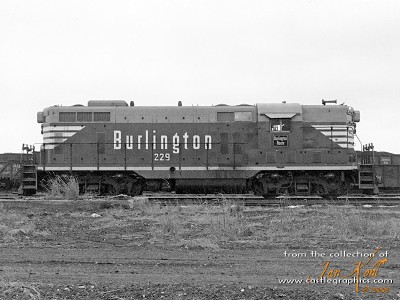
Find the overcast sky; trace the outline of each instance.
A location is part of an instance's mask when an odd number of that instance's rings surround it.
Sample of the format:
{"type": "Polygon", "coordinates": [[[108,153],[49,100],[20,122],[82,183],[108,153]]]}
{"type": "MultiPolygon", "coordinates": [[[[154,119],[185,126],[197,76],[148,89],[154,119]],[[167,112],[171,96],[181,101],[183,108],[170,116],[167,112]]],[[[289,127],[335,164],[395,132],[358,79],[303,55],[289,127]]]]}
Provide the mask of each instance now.
{"type": "Polygon", "coordinates": [[[400,153],[400,101],[400,1],[379,0],[339,1],[308,0],[276,1],[201,0],[85,1],[45,1],[1,0],[0,5],[0,61],[1,137],[0,152],[20,152],[22,143],[41,143],[40,124],[36,123],[36,113],[46,107],[58,104],[63,105],[86,104],[89,99],[117,99],[134,100],[136,105],[176,105],[179,99],[186,105],[209,105],[221,103],[231,104],[287,101],[304,104],[320,104],[322,99],[337,99],[361,111],[361,119],[357,131],[362,143],[374,142],[376,150],[400,153]]]}

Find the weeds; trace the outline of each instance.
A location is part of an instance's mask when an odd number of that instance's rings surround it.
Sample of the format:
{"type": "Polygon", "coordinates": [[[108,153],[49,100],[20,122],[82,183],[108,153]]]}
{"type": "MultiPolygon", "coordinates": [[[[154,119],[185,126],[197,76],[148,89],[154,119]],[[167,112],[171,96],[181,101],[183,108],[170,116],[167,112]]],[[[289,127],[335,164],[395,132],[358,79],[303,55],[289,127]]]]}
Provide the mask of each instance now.
{"type": "Polygon", "coordinates": [[[388,218],[381,212],[371,212],[359,207],[354,207],[350,209],[345,207],[330,207],[328,211],[336,221],[335,224],[336,233],[344,239],[354,237],[383,237],[381,236],[395,237],[399,235],[400,229],[400,223],[397,218],[388,218]]]}
{"type": "MultiPolygon", "coordinates": [[[[143,243],[155,241],[180,243],[189,247],[201,247],[207,249],[221,247],[221,243],[230,242],[258,245],[269,243],[296,243],[307,244],[318,243],[322,240],[329,242],[388,239],[398,239],[400,232],[400,212],[398,208],[383,209],[333,205],[310,206],[268,207],[249,208],[235,202],[222,201],[217,205],[213,204],[163,205],[150,201],[145,197],[136,197],[125,200],[89,201],[84,211],[75,204],[67,209],[76,209],[67,213],[57,210],[54,216],[57,222],[50,218],[41,218],[42,214],[31,210],[22,214],[16,211],[4,210],[4,205],[0,205],[0,243],[11,243],[43,241],[53,241],[57,233],[62,232],[68,240],[73,240],[79,236],[94,237],[101,235],[102,239],[119,240],[128,244],[143,243]],[[97,219],[90,217],[93,212],[101,214],[102,217],[97,219]]],[[[59,202],[56,206],[65,205],[59,202]]]]}
{"type": "Polygon", "coordinates": [[[167,207],[163,215],[160,216],[160,223],[163,235],[168,235],[176,237],[180,235],[182,232],[182,223],[180,219],[179,209],[177,209],[174,207],[167,207]]]}
{"type": "Polygon", "coordinates": [[[177,246],[181,246],[187,249],[194,249],[198,248],[205,249],[209,249],[217,251],[221,250],[221,249],[215,241],[214,242],[209,238],[196,238],[188,240],[183,240],[178,243],[177,242],[177,246]]]}
{"type": "Polygon", "coordinates": [[[291,241],[326,237],[330,239],[350,239],[356,237],[378,238],[384,236],[389,238],[399,236],[400,223],[396,217],[386,218],[383,213],[379,212],[372,213],[359,208],[334,206],[308,207],[300,207],[262,208],[260,213],[254,218],[246,217],[243,205],[234,204],[228,201],[221,202],[220,205],[210,205],[204,204],[200,205],[155,207],[145,199],[130,205],[133,209],[141,211],[142,215],[154,220],[152,232],[153,236],[172,236],[178,239],[201,239],[207,237],[211,242],[227,240],[231,241],[248,240],[284,240],[291,241]]]}
{"type": "Polygon", "coordinates": [[[42,237],[49,236],[50,232],[46,230],[39,230],[35,224],[35,221],[23,214],[12,211],[0,211],[0,244],[12,244],[20,242],[24,242],[28,241],[31,237],[42,237]]]}
{"type": "Polygon", "coordinates": [[[109,209],[115,209],[119,208],[128,209],[130,208],[129,204],[113,201],[104,201],[99,204],[99,208],[100,210],[109,209]]]}
{"type": "Polygon", "coordinates": [[[42,299],[41,296],[40,292],[38,290],[34,285],[30,284],[25,284],[18,282],[10,282],[0,281],[0,293],[1,299],[9,299],[32,300],[38,300],[42,299]]]}
{"type": "Polygon", "coordinates": [[[400,229],[399,212],[391,211],[376,210],[370,211],[360,207],[330,205],[314,208],[309,207],[299,208],[281,208],[275,211],[268,223],[267,229],[264,233],[267,238],[289,241],[301,241],[302,239],[313,240],[340,240],[342,241],[364,239],[397,238],[400,233],[400,229]]]}
{"type": "Polygon", "coordinates": [[[50,179],[45,186],[45,188],[51,195],[51,196],[63,199],[73,200],[79,198],[79,184],[77,180],[74,176],[63,175],[61,176],[57,175],[50,179]]]}
{"type": "Polygon", "coordinates": [[[231,240],[236,240],[243,235],[246,229],[245,227],[245,223],[243,219],[243,207],[239,205],[235,205],[228,203],[224,203],[222,206],[218,207],[220,210],[219,212],[213,213],[208,212],[207,218],[209,222],[209,234],[213,235],[217,238],[227,238],[231,240]]]}

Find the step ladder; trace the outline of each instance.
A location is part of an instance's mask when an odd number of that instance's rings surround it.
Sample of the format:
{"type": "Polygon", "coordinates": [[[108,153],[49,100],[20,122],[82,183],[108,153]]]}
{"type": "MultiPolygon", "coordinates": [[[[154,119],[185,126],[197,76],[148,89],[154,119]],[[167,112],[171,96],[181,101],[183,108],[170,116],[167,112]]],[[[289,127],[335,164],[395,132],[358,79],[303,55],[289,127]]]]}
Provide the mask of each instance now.
{"type": "Polygon", "coordinates": [[[22,185],[21,183],[22,190],[22,194],[25,196],[29,196],[35,194],[37,190],[37,173],[36,166],[32,164],[30,165],[23,165],[22,168],[22,185]]]}
{"type": "Polygon", "coordinates": [[[22,158],[25,158],[21,162],[21,184],[20,188],[22,191],[22,195],[27,196],[31,195],[36,194],[37,188],[37,171],[34,152],[35,149],[34,146],[31,146],[23,144],[22,148],[23,152],[22,158]]]}
{"type": "Polygon", "coordinates": [[[375,181],[374,166],[371,164],[363,164],[359,166],[359,188],[362,189],[368,189],[373,190],[375,186],[375,181]]]}
{"type": "Polygon", "coordinates": [[[368,144],[363,146],[363,150],[361,156],[361,163],[359,166],[358,179],[359,177],[359,189],[363,190],[368,193],[369,192],[377,193],[378,190],[375,173],[375,165],[374,148],[373,144],[368,144]]]}

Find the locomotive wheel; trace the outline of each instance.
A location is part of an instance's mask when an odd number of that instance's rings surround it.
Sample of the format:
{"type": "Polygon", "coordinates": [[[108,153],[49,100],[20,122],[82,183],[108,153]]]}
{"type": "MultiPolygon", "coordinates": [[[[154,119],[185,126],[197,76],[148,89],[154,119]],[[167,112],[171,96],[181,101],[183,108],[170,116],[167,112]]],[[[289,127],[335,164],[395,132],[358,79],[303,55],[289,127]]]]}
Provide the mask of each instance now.
{"type": "Polygon", "coordinates": [[[312,187],[311,195],[322,196],[326,195],[327,193],[327,192],[324,186],[321,184],[315,183],[317,184],[313,184],[312,187]]]}
{"type": "Polygon", "coordinates": [[[276,194],[283,195],[294,195],[295,193],[294,188],[293,190],[293,185],[291,180],[287,180],[285,179],[279,181],[276,186],[276,194]]]}
{"type": "Polygon", "coordinates": [[[267,194],[264,189],[263,186],[262,182],[258,179],[253,179],[251,183],[250,190],[252,190],[253,191],[255,195],[259,195],[265,197],[266,199],[267,195],[267,194]]]}
{"type": "Polygon", "coordinates": [[[132,196],[137,196],[142,194],[144,189],[144,182],[141,180],[136,180],[136,181],[132,183],[130,188],[129,191],[129,195],[132,196]]]}

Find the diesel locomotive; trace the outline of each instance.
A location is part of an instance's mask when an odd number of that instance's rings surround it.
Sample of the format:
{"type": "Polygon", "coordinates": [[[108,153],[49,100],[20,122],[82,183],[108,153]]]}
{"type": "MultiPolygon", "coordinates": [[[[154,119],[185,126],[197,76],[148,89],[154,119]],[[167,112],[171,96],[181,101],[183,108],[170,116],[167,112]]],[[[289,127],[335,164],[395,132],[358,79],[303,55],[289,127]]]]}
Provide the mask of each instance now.
{"type": "Polygon", "coordinates": [[[240,193],[251,191],[259,195],[278,194],[303,195],[333,195],[343,193],[354,185],[359,185],[359,168],[354,143],[356,123],[360,121],[360,112],[347,105],[326,104],[318,105],[303,105],[296,103],[262,103],[251,105],[184,106],[180,103],[176,106],[139,106],[120,100],[90,100],[87,105],[61,106],[48,107],[37,114],[37,120],[41,125],[43,140],[36,168],[38,181],[52,174],[72,174],[78,178],[80,190],[88,192],[137,195],[146,190],[156,191],[167,190],[179,193],[211,193],[215,192],[240,193]]]}

